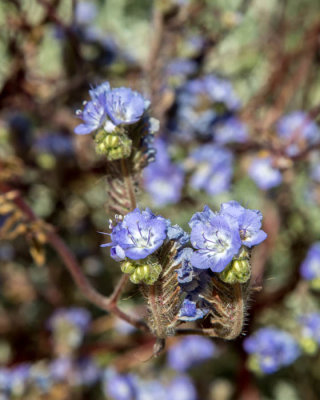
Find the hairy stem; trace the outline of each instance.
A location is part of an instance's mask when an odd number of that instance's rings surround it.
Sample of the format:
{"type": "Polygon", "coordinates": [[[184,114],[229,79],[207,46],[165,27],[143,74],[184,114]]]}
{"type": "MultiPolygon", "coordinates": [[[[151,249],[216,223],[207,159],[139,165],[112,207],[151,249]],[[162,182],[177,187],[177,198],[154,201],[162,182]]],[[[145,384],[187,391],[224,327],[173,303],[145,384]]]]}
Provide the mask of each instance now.
{"type": "Polygon", "coordinates": [[[130,201],[130,210],[132,210],[136,208],[136,199],[131,177],[130,176],[128,167],[126,159],[122,159],[120,160],[122,173],[128,196],[128,200],[130,201]]]}

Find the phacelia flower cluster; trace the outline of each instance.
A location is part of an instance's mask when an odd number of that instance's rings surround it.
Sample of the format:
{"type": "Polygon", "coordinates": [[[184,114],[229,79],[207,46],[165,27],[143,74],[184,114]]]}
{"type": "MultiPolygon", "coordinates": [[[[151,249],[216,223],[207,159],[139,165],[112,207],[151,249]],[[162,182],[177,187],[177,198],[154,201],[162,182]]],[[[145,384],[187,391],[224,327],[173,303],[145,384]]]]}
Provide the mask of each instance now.
{"type": "Polygon", "coordinates": [[[299,345],[293,337],[288,333],[278,329],[272,328],[262,328],[256,332],[256,333],[244,340],[244,348],[247,353],[250,354],[249,361],[249,367],[254,371],[258,373],[271,374],[283,367],[290,365],[299,357],[300,353],[299,345]]]}
{"type": "Polygon", "coordinates": [[[176,203],[180,200],[184,181],[184,172],[182,168],[171,161],[168,152],[166,143],[159,138],[154,145],[156,152],[156,157],[155,161],[149,164],[144,170],[144,184],[145,188],[152,198],[153,203],[157,206],[163,206],[176,203]]]}
{"type": "Polygon", "coordinates": [[[305,280],[310,281],[311,286],[315,289],[320,289],[320,242],[315,242],[310,248],[305,259],[304,260],[301,265],[300,270],[301,275],[305,280]]]}
{"type": "MultiPolygon", "coordinates": [[[[101,154],[105,154],[110,161],[129,157],[131,153],[134,133],[135,129],[139,131],[139,135],[143,137],[154,132],[145,132],[144,127],[137,127],[142,119],[144,119],[145,113],[150,103],[139,93],[129,88],[123,87],[111,89],[109,82],[105,82],[95,88],[88,90],[91,100],[84,103],[84,109],[76,112],[77,116],[82,119],[83,122],[75,128],[75,133],[81,135],[88,134],[96,131],[95,140],[97,144],[97,152],[101,154]]],[[[150,125],[146,120],[144,126],[150,125]]]]}
{"type": "Polygon", "coordinates": [[[118,125],[129,125],[134,124],[139,121],[147,108],[149,104],[140,93],[134,91],[129,88],[124,87],[111,89],[110,84],[106,82],[89,91],[91,100],[84,103],[84,108],[82,112],[78,111],[76,115],[84,121],[74,129],[76,134],[88,134],[102,127],[109,133],[113,132],[118,125]]]}
{"type": "Polygon", "coordinates": [[[232,269],[237,269],[230,274],[222,276],[229,283],[233,283],[229,280],[248,280],[250,276],[248,273],[249,265],[245,248],[250,248],[260,243],[266,239],[267,235],[261,228],[262,215],[260,211],[256,210],[245,209],[237,201],[230,201],[230,202],[222,204],[219,213],[214,213],[207,205],[202,212],[194,214],[189,223],[191,230],[191,244],[196,250],[191,257],[191,264],[198,269],[209,269],[213,272],[221,273],[231,262],[234,258],[237,263],[229,266],[232,269]],[[244,263],[239,265],[239,261],[244,261],[244,263]]]}
{"type": "Polygon", "coordinates": [[[174,240],[183,244],[188,241],[188,236],[178,225],[172,226],[170,221],[160,216],[153,214],[150,209],[142,210],[137,208],[129,213],[112,229],[111,238],[111,242],[103,245],[103,247],[111,247],[110,256],[117,261],[122,262],[121,268],[124,273],[130,274],[130,280],[134,283],[138,283],[142,281],[148,284],[154,283],[160,275],[162,269],[157,257],[154,253],[163,245],[166,240],[174,240]]]}

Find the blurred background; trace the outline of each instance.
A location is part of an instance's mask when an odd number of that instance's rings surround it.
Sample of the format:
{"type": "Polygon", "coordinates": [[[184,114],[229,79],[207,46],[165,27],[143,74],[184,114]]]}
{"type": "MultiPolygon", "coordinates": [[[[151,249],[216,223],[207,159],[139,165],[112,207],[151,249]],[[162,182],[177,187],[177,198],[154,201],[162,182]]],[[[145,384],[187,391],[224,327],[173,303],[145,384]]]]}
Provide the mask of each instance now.
{"type": "MultiPolygon", "coordinates": [[[[0,5],[0,379],[0,399],[149,400],[320,399],[320,129],[317,123],[320,111],[320,3],[316,0],[229,0],[87,0],[1,0],[0,5]],[[236,200],[248,208],[261,210],[268,239],[254,250],[252,257],[252,285],[256,288],[251,295],[243,335],[231,342],[197,336],[169,338],[166,350],[157,358],[152,358],[154,338],[90,304],[76,287],[62,261],[46,243],[46,230],[54,229],[73,251],[85,274],[101,293],[109,295],[121,275],[119,267],[100,246],[106,239],[101,234],[108,226],[105,158],[96,155],[91,135],[75,135],[73,131],[80,122],[75,113],[89,97],[88,89],[107,80],[113,87],[128,86],[138,91],[151,101],[151,116],[160,120],[160,131],[155,141],[156,159],[144,171],[144,185],[138,198],[139,207],[148,207],[188,230],[189,218],[206,204],[216,211],[223,201],[236,200]],[[31,209],[37,219],[30,218],[31,209]]],[[[143,299],[134,285],[128,285],[119,306],[137,316],[145,314],[143,299]]]]}

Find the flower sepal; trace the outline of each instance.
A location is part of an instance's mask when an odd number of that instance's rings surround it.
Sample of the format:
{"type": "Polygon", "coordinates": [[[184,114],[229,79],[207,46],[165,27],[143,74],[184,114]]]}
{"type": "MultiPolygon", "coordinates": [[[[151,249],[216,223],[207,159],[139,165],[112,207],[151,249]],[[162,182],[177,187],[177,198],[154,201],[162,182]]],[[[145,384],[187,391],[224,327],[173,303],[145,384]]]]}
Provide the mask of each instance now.
{"type": "Polygon", "coordinates": [[[121,128],[116,128],[112,133],[108,133],[103,129],[98,132],[95,138],[96,146],[96,152],[99,154],[105,155],[109,161],[113,161],[125,158],[127,158],[131,155],[132,145],[132,141],[121,128]]]}

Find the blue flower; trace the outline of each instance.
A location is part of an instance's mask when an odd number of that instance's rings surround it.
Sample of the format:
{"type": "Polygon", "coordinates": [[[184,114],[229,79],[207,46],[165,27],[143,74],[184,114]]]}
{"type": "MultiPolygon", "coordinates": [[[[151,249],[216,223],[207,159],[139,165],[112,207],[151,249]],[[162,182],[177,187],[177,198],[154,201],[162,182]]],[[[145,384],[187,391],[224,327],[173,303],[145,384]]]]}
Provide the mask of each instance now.
{"type": "Polygon", "coordinates": [[[91,23],[95,18],[97,13],[97,9],[95,5],[91,2],[87,1],[76,2],[75,15],[75,20],[77,24],[82,25],[86,25],[91,23]]]}
{"type": "Polygon", "coordinates": [[[192,229],[191,234],[191,243],[197,250],[191,255],[191,262],[194,267],[202,269],[206,269],[210,268],[213,272],[221,272],[230,263],[232,259],[238,252],[241,246],[241,240],[239,232],[239,227],[233,218],[226,215],[222,215],[214,214],[210,209],[206,205],[202,213],[196,213],[191,219],[189,224],[192,229]]]}
{"type": "Polygon", "coordinates": [[[280,138],[286,141],[286,153],[290,156],[295,156],[300,152],[301,148],[305,147],[305,144],[313,144],[319,141],[320,137],[320,131],[318,127],[310,118],[305,112],[301,111],[295,111],[281,118],[277,124],[277,131],[280,138]]]}
{"type": "Polygon", "coordinates": [[[122,88],[117,88],[107,92],[106,107],[107,113],[112,122],[115,126],[122,124],[128,125],[133,124],[139,121],[144,113],[148,105],[148,103],[140,93],[133,91],[129,88],[121,87],[122,88]]]}
{"type": "Polygon", "coordinates": [[[240,102],[238,98],[235,94],[232,85],[228,80],[220,78],[214,75],[209,75],[203,78],[203,83],[207,94],[214,102],[219,103],[223,103],[228,109],[233,111],[238,109],[240,106],[240,102]]]}
{"type": "Polygon", "coordinates": [[[208,309],[197,308],[197,305],[195,301],[192,301],[187,298],[186,298],[183,303],[179,312],[179,320],[186,321],[194,321],[202,318],[207,314],[208,310],[208,309]]]}
{"type": "Polygon", "coordinates": [[[167,236],[168,222],[167,220],[160,216],[155,216],[148,207],[145,211],[140,211],[137,207],[135,210],[127,214],[120,223],[119,223],[112,229],[111,238],[112,242],[101,246],[111,246],[111,257],[117,261],[121,261],[127,257],[133,260],[140,260],[155,252],[163,243],[167,236]]]}
{"type": "Polygon", "coordinates": [[[166,73],[171,76],[181,76],[183,77],[187,75],[193,74],[197,71],[197,66],[196,62],[188,59],[182,58],[178,58],[173,60],[167,65],[166,69],[166,73]]]}
{"type": "Polygon", "coordinates": [[[237,142],[238,143],[244,143],[248,138],[248,131],[246,125],[236,117],[232,117],[223,122],[219,123],[214,126],[214,138],[215,142],[221,145],[237,142]]]}
{"type": "Polygon", "coordinates": [[[183,339],[177,343],[172,346],[168,351],[168,365],[172,368],[176,370],[181,372],[185,371],[189,368],[201,363],[211,358],[217,354],[217,350],[214,344],[210,339],[199,336],[188,336],[183,339]]]}
{"type": "Polygon", "coordinates": [[[228,215],[234,218],[237,222],[239,226],[239,230],[242,244],[250,248],[253,246],[257,245],[266,239],[267,235],[261,228],[261,222],[263,217],[261,212],[257,210],[244,209],[238,202],[234,201],[230,201],[221,205],[220,215],[228,215]]]}
{"type": "Polygon", "coordinates": [[[267,374],[270,374],[285,366],[292,364],[297,359],[300,354],[299,346],[293,337],[289,333],[273,328],[262,328],[244,341],[244,348],[247,353],[253,355],[258,365],[259,370],[267,374]]]}
{"type": "Polygon", "coordinates": [[[272,166],[272,161],[270,157],[262,158],[254,158],[249,168],[249,175],[254,181],[260,189],[267,190],[280,185],[282,181],[282,176],[280,171],[272,166]]]}
{"type": "Polygon", "coordinates": [[[106,103],[107,99],[107,94],[110,90],[110,86],[108,82],[106,82],[93,89],[92,88],[89,92],[91,99],[91,101],[85,103],[84,110],[81,112],[79,109],[76,113],[78,117],[82,119],[84,123],[77,126],[74,130],[76,134],[88,134],[104,125],[107,119],[106,103]]]}
{"type": "Polygon", "coordinates": [[[316,343],[320,345],[320,313],[314,312],[315,313],[310,313],[300,318],[300,322],[302,325],[302,334],[304,338],[309,338],[315,341],[316,343]]]}
{"type": "Polygon", "coordinates": [[[65,322],[69,324],[73,325],[78,328],[83,332],[85,332],[88,330],[91,319],[90,313],[86,309],[74,307],[72,308],[63,308],[57,309],[48,321],[48,328],[53,331],[61,322],[65,322]]]}
{"type": "Polygon", "coordinates": [[[155,145],[156,153],[156,157],[155,162],[151,163],[144,171],[144,185],[146,189],[152,197],[153,203],[158,206],[163,206],[170,204],[177,203],[180,199],[184,181],[184,171],[178,166],[172,163],[170,160],[166,144],[161,140],[157,140],[155,145]]]}
{"type": "Polygon", "coordinates": [[[184,375],[180,375],[180,376],[175,377],[170,383],[168,387],[168,400],[196,400],[197,398],[197,393],[194,385],[192,381],[188,376],[184,375]]]}
{"type": "Polygon", "coordinates": [[[320,242],[315,242],[310,248],[308,252],[306,257],[301,265],[300,270],[301,275],[305,280],[309,280],[320,279],[320,242]]]}
{"type": "Polygon", "coordinates": [[[106,396],[110,396],[114,400],[133,400],[137,398],[137,380],[135,376],[131,374],[119,374],[111,369],[106,369],[103,375],[103,389],[106,396]]]}
{"type": "Polygon", "coordinates": [[[190,184],[193,188],[198,190],[201,189],[205,190],[209,195],[215,195],[228,190],[232,176],[232,166],[233,158],[232,154],[229,150],[210,144],[202,146],[194,151],[191,155],[191,160],[195,165],[195,170],[191,177],[190,184]]]}

